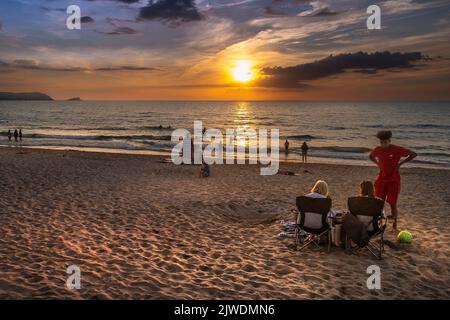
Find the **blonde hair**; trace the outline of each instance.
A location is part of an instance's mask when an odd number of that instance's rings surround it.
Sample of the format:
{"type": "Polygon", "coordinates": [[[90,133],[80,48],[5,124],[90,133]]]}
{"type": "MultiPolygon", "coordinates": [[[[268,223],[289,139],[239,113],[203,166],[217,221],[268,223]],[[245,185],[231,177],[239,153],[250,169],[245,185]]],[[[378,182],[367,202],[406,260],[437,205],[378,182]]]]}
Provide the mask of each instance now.
{"type": "Polygon", "coordinates": [[[311,190],[311,192],[320,194],[326,197],[328,197],[329,193],[328,192],[328,185],[325,181],[321,180],[316,181],[316,182],[311,190]]]}

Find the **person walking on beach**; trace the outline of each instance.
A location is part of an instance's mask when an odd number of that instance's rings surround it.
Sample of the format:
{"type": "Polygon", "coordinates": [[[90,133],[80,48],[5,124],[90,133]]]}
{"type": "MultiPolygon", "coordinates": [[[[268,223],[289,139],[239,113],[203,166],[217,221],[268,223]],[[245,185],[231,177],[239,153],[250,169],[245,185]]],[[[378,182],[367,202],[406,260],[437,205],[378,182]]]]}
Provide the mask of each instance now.
{"type": "Polygon", "coordinates": [[[204,161],[203,160],[199,175],[200,178],[205,178],[209,177],[211,173],[210,172],[210,166],[204,161]]]}
{"type": "Polygon", "coordinates": [[[16,143],[18,140],[18,132],[16,128],[14,132],[14,137],[16,143]]]}
{"type": "Polygon", "coordinates": [[[400,192],[401,179],[399,169],[402,165],[414,159],[417,155],[415,152],[399,146],[391,144],[392,132],[390,131],[379,131],[376,136],[380,141],[380,146],[373,149],[369,156],[370,160],[374,162],[379,168],[379,173],[375,183],[375,196],[389,203],[391,208],[391,215],[387,217],[393,219],[393,228],[397,229],[397,217],[398,215],[397,202],[400,192]]]}
{"type": "Polygon", "coordinates": [[[309,146],[308,146],[306,142],[303,142],[302,147],[301,145],[302,155],[302,161],[303,163],[307,163],[307,159],[309,146]]]}
{"type": "Polygon", "coordinates": [[[285,148],[285,153],[288,154],[289,150],[289,146],[290,144],[288,140],[286,139],[284,144],[285,148]]]}
{"type": "Polygon", "coordinates": [[[8,132],[7,136],[8,134],[8,139],[10,142],[12,138],[12,134],[10,129],[9,128],[8,132]]]}
{"type": "Polygon", "coordinates": [[[23,130],[19,129],[19,141],[22,141],[22,131],[23,130]]]}

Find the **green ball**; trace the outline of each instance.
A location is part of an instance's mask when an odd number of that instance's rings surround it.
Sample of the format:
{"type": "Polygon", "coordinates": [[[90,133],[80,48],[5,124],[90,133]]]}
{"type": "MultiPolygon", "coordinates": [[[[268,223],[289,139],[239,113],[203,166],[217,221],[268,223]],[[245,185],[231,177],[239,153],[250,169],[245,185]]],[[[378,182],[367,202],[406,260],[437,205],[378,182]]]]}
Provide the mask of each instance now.
{"type": "Polygon", "coordinates": [[[400,232],[399,233],[397,237],[398,242],[403,243],[411,243],[414,237],[412,233],[408,231],[405,230],[400,232]]]}

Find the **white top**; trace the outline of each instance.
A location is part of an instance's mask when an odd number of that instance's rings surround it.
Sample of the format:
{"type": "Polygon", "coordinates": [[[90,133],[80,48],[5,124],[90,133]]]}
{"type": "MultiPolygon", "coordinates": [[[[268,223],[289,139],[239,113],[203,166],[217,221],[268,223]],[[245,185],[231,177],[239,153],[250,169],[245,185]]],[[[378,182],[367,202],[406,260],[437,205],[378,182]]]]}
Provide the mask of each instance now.
{"type": "MultiPolygon", "coordinates": [[[[315,192],[311,192],[311,193],[305,195],[306,197],[315,198],[326,198],[325,196],[319,193],[315,192]]],[[[339,211],[340,210],[338,210],[331,208],[328,214],[328,218],[334,218],[339,211]]]]}
{"type": "Polygon", "coordinates": [[[325,196],[319,193],[313,192],[310,193],[305,195],[306,197],[315,198],[326,198],[325,196]]]}

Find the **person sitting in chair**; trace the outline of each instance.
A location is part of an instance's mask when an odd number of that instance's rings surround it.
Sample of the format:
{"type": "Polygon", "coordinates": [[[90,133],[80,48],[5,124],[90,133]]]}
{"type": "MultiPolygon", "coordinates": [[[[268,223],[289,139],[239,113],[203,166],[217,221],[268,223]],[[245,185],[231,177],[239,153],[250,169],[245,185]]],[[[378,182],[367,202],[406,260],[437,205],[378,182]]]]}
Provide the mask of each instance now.
{"type": "MultiPolygon", "coordinates": [[[[370,181],[365,180],[360,183],[360,195],[361,197],[374,198],[379,198],[375,196],[374,186],[372,182],[370,181]]],[[[384,210],[382,216],[384,220],[386,218],[384,210]]]]}
{"type": "MultiPolygon", "coordinates": [[[[316,198],[327,198],[331,199],[330,195],[329,194],[329,188],[327,182],[323,180],[317,180],[316,182],[308,194],[304,195],[307,197],[316,198]]],[[[329,214],[328,213],[328,218],[334,218],[342,210],[339,210],[331,208],[329,214]]]]}
{"type": "Polygon", "coordinates": [[[372,198],[376,197],[374,195],[374,186],[372,182],[370,181],[365,180],[360,183],[360,196],[365,197],[372,198]]]}
{"type": "Polygon", "coordinates": [[[313,198],[330,198],[328,188],[328,183],[322,180],[318,180],[314,185],[311,190],[310,193],[306,194],[305,196],[313,198]]]}

